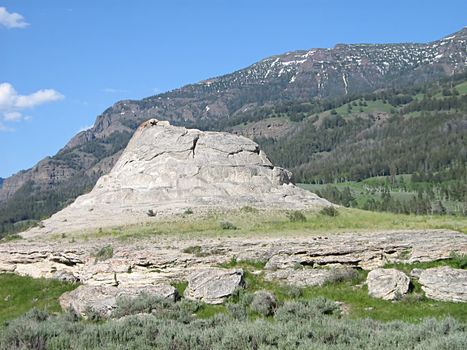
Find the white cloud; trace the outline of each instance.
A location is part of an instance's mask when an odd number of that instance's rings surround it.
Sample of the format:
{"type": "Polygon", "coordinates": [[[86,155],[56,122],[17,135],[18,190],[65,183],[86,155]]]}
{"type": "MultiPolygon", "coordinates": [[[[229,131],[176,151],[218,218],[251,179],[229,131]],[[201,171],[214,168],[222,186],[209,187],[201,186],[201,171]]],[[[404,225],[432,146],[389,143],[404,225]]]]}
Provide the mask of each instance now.
{"type": "Polygon", "coordinates": [[[63,99],[63,95],[56,91],[52,89],[45,89],[39,90],[29,95],[21,95],[17,93],[13,86],[9,83],[0,83],[0,110],[21,109],[30,108],[49,102],[57,101],[58,100],[63,99]]]}
{"type": "Polygon", "coordinates": [[[18,121],[23,119],[24,117],[21,113],[16,111],[11,111],[13,112],[5,112],[4,115],[4,120],[7,121],[18,121]]]}
{"type": "MultiPolygon", "coordinates": [[[[2,115],[4,121],[12,122],[30,119],[32,117],[23,115],[22,110],[26,109],[30,109],[46,103],[60,100],[64,98],[64,96],[55,90],[51,89],[42,89],[28,95],[22,95],[18,93],[10,83],[0,83],[0,115],[2,115]]],[[[8,127],[2,124],[3,127],[0,131],[7,131],[8,127]]]]}
{"type": "Polygon", "coordinates": [[[25,22],[24,17],[21,15],[17,13],[9,13],[5,7],[0,7],[0,25],[2,25],[7,28],[23,28],[27,27],[30,23],[25,22]]]}

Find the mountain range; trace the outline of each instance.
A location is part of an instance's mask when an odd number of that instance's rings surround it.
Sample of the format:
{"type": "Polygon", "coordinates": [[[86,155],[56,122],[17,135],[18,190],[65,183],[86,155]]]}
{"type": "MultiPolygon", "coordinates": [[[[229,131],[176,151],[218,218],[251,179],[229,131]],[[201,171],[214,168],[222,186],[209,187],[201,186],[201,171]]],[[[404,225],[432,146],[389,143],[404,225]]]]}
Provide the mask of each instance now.
{"type": "MultiPolygon", "coordinates": [[[[228,131],[263,140],[270,147],[268,152],[273,160],[281,151],[281,146],[274,145],[280,138],[294,143],[305,125],[312,119],[312,127],[321,126],[323,122],[322,112],[328,110],[328,114],[340,115],[333,110],[367,94],[380,94],[385,91],[399,91],[395,95],[408,95],[404,91],[414,86],[421,86],[465,73],[467,64],[467,27],[459,31],[439,40],[428,43],[376,44],[338,44],[334,48],[302,50],[269,57],[241,70],[140,100],[126,100],[117,102],[98,116],[93,127],[77,134],[54,156],[45,158],[30,169],[21,171],[6,179],[0,179],[0,224],[3,231],[32,219],[40,219],[57,211],[79,195],[90,190],[100,176],[110,171],[138,125],[145,120],[152,118],[167,120],[172,124],[207,129],[228,131]],[[282,118],[284,110],[289,118],[282,118]]],[[[390,111],[372,116],[372,125],[388,118],[390,111]]],[[[291,164],[279,164],[294,166],[309,162],[311,157],[291,164]]],[[[311,149],[304,147],[303,152],[313,153],[311,149]]],[[[360,108],[360,112],[369,112],[364,108],[360,108]]]]}

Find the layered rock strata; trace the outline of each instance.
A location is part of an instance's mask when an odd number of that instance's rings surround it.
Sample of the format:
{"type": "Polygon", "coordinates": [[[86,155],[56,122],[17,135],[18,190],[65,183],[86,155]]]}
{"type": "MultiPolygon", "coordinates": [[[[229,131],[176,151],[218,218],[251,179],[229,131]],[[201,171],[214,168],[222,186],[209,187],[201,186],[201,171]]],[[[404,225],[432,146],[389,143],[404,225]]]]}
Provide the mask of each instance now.
{"type": "Polygon", "coordinates": [[[247,205],[263,208],[274,208],[291,209],[314,208],[331,204],[310,192],[297,187],[291,183],[291,172],[274,166],[256,143],[244,137],[220,132],[204,132],[199,130],[173,126],[166,122],[151,119],[141,125],[137,130],[123,153],[109,174],[101,177],[92,191],[77,198],[75,202],[23,235],[30,236],[39,234],[81,231],[154,220],[154,217],[182,213],[189,208],[196,208],[197,212],[215,208],[237,208],[247,205]]]}

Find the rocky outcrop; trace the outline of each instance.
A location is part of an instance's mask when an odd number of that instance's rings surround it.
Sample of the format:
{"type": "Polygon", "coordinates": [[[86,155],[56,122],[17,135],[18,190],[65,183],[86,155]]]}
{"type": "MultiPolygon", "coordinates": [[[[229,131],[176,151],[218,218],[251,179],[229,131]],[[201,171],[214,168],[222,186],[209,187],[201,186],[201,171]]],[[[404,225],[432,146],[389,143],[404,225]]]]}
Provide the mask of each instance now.
{"type": "Polygon", "coordinates": [[[395,269],[376,269],[369,272],[366,283],[367,283],[369,295],[378,298],[386,300],[394,300],[402,296],[408,292],[410,283],[410,278],[404,273],[395,269]]]}
{"type": "Polygon", "coordinates": [[[43,222],[44,227],[32,229],[25,236],[47,233],[57,233],[120,225],[151,220],[151,216],[181,213],[188,208],[195,208],[199,211],[215,208],[236,208],[247,205],[265,208],[312,208],[331,204],[327,201],[290,183],[291,174],[286,170],[273,166],[256,143],[244,137],[226,133],[206,132],[174,126],[152,119],[142,124],[136,132],[117,163],[109,174],[101,177],[92,191],[80,197],[71,205],[43,222]]]}
{"type": "Polygon", "coordinates": [[[446,230],[416,231],[393,231],[374,233],[334,234],[323,236],[310,235],[306,237],[301,236],[248,238],[243,236],[230,238],[226,237],[196,239],[156,236],[134,241],[122,241],[105,238],[87,241],[79,240],[73,243],[67,238],[46,241],[42,239],[35,241],[22,240],[0,244],[0,272],[11,272],[38,278],[42,277],[63,279],[67,276],[84,284],[101,285],[112,285],[115,281],[115,275],[120,286],[144,285],[179,280],[186,280],[192,271],[228,263],[234,258],[238,261],[260,261],[265,262],[266,275],[270,274],[290,276],[303,270],[324,270],[319,267],[353,267],[369,270],[382,267],[388,263],[412,263],[448,259],[452,252],[462,255],[467,255],[467,235],[446,230]],[[95,253],[107,245],[113,246],[113,255],[106,260],[96,262],[95,253]],[[202,246],[204,254],[189,253],[189,247],[202,246]]]}
{"type": "Polygon", "coordinates": [[[183,295],[188,299],[197,300],[210,304],[220,304],[235,291],[235,289],[243,285],[243,270],[239,269],[231,269],[233,270],[211,268],[199,271],[196,271],[189,276],[188,285],[183,295]]]}
{"type": "Polygon", "coordinates": [[[424,270],[420,275],[419,281],[422,286],[422,288],[428,298],[442,301],[467,302],[467,270],[457,269],[445,266],[444,267],[432,268],[424,270]]]}
{"type": "Polygon", "coordinates": [[[162,284],[158,285],[151,285],[135,287],[121,287],[102,285],[99,286],[85,285],[80,286],[73,291],[64,293],[59,299],[60,306],[65,310],[72,310],[85,318],[89,317],[91,313],[95,314],[100,318],[109,318],[117,305],[117,300],[120,298],[132,299],[142,295],[154,296],[169,299],[175,301],[176,296],[176,292],[175,288],[169,285],[162,284]]]}

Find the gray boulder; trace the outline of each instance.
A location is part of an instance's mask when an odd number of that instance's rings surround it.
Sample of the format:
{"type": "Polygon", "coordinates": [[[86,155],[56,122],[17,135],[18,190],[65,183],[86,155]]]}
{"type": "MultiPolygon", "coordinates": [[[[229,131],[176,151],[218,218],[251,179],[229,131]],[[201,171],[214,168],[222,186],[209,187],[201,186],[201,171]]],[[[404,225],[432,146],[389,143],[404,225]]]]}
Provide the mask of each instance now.
{"type": "Polygon", "coordinates": [[[59,303],[63,310],[72,310],[82,317],[87,318],[91,310],[101,318],[109,318],[117,303],[117,298],[135,298],[144,294],[167,298],[175,301],[176,295],[176,289],[170,285],[163,284],[159,285],[153,285],[133,287],[126,287],[122,288],[106,285],[100,285],[96,286],[90,285],[82,285],[72,291],[64,293],[59,299],[59,303]]]}
{"type": "Polygon", "coordinates": [[[424,270],[420,276],[419,281],[427,297],[431,299],[442,301],[467,302],[467,270],[457,269],[445,266],[444,267],[432,268],[424,270]]]}
{"type": "Polygon", "coordinates": [[[229,296],[233,293],[236,288],[243,285],[243,269],[225,269],[211,268],[197,271],[193,273],[189,276],[188,285],[183,295],[188,299],[197,300],[210,304],[220,304],[229,296]]]}
{"type": "Polygon", "coordinates": [[[387,300],[395,300],[399,296],[406,294],[409,290],[410,280],[408,276],[404,273],[395,269],[377,269],[369,272],[367,278],[368,292],[370,296],[387,300]]]}
{"type": "Polygon", "coordinates": [[[66,282],[75,283],[79,282],[79,278],[72,273],[67,271],[56,271],[58,272],[54,272],[52,278],[57,280],[66,282]]]}

